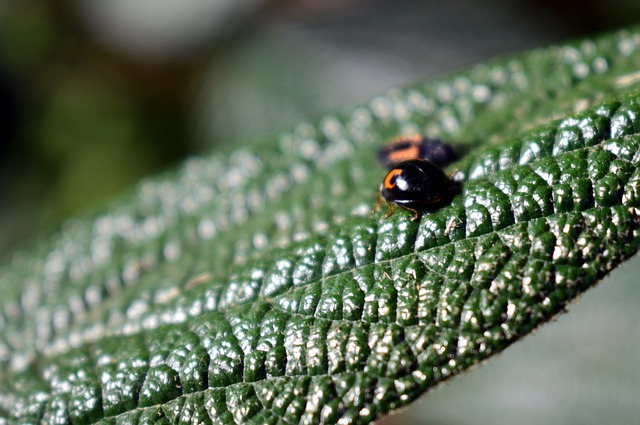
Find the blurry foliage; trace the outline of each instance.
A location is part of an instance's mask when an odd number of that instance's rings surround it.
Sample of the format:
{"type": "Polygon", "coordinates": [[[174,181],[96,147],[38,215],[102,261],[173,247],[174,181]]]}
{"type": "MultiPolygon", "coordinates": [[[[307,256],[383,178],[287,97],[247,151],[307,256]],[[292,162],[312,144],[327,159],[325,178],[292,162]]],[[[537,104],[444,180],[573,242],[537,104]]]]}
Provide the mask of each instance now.
{"type": "Polygon", "coordinates": [[[11,95],[16,99],[11,105],[17,130],[6,136],[0,160],[0,200],[0,253],[45,230],[55,226],[71,213],[100,204],[144,176],[161,169],[184,154],[182,119],[180,109],[170,97],[159,97],[154,90],[137,83],[135,72],[127,73],[126,67],[79,36],[64,15],[42,2],[31,0],[18,4],[7,5],[0,14],[0,64],[11,95]]]}

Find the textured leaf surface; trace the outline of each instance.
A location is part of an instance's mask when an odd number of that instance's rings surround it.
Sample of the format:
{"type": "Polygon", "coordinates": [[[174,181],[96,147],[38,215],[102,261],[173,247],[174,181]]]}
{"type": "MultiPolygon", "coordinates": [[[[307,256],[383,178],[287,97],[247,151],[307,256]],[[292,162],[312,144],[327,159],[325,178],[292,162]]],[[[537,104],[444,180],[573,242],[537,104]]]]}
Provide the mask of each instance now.
{"type": "Polygon", "coordinates": [[[100,216],[72,221],[58,234],[16,257],[1,269],[0,417],[24,423],[305,423],[366,422],[410,402],[437,383],[499,351],[562,310],[567,303],[637,251],[639,244],[640,96],[628,95],[640,81],[640,34],[633,30],[574,45],[554,47],[471,69],[442,81],[388,93],[347,114],[324,117],[317,125],[303,123],[259,151],[246,149],[187,162],[179,172],[143,182],[135,195],[115,203],[100,216]],[[455,167],[465,186],[449,205],[413,221],[401,210],[387,219],[368,215],[383,170],[374,165],[375,149],[389,137],[419,131],[454,139],[465,156],[455,167]]]}

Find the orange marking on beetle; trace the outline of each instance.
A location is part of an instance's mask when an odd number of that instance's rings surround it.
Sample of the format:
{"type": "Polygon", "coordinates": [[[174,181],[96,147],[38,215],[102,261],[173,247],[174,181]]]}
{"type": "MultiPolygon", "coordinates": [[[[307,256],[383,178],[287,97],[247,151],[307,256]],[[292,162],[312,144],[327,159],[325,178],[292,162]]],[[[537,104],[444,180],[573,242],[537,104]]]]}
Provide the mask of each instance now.
{"type": "Polygon", "coordinates": [[[412,134],[414,135],[404,136],[400,136],[393,139],[392,140],[390,144],[394,144],[403,141],[415,143],[418,143],[422,141],[423,138],[424,137],[418,134],[412,134]]]}
{"type": "Polygon", "coordinates": [[[384,187],[387,189],[393,189],[396,185],[395,181],[396,180],[392,181],[394,177],[401,175],[402,175],[403,171],[402,169],[392,169],[387,175],[385,178],[384,183],[384,187]]]}
{"type": "Polygon", "coordinates": [[[412,159],[417,159],[420,154],[420,149],[418,145],[413,144],[405,149],[400,150],[390,153],[388,157],[390,162],[397,163],[412,159]]]}

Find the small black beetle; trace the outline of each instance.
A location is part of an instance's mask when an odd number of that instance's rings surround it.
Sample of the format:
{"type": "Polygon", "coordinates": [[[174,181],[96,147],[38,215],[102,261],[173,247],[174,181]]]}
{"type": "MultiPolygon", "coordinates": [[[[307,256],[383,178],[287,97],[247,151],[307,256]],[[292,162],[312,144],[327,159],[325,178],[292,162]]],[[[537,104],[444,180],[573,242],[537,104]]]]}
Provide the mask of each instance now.
{"type": "Polygon", "coordinates": [[[394,140],[389,144],[379,149],[377,157],[379,163],[386,168],[392,167],[404,161],[415,159],[421,159],[430,161],[438,166],[443,167],[457,160],[457,156],[451,146],[437,139],[414,135],[416,136],[401,137],[394,140]]]}
{"type": "Polygon", "coordinates": [[[418,218],[418,211],[437,203],[447,196],[451,191],[459,187],[458,183],[452,181],[442,168],[430,161],[419,159],[413,159],[396,164],[387,174],[380,186],[377,203],[373,211],[379,210],[382,200],[386,203],[389,209],[385,214],[385,218],[392,214],[394,210],[392,202],[414,214],[413,219],[418,218]]]}

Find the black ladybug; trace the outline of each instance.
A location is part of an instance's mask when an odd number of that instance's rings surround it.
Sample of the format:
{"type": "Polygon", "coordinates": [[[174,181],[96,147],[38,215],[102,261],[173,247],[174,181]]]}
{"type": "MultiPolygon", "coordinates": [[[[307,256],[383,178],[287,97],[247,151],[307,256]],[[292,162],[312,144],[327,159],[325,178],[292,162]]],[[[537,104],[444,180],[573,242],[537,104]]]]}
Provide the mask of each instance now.
{"type": "Polygon", "coordinates": [[[389,208],[384,217],[388,217],[394,210],[393,203],[414,213],[413,219],[418,218],[418,211],[438,203],[459,186],[449,178],[442,168],[430,161],[419,159],[414,159],[398,163],[388,172],[380,186],[378,200],[374,212],[378,210],[383,199],[389,208]]]}
{"type": "Polygon", "coordinates": [[[416,136],[402,137],[395,139],[389,144],[379,149],[377,157],[379,163],[384,167],[389,168],[404,161],[415,159],[421,159],[430,161],[439,167],[444,167],[458,159],[453,149],[448,144],[444,143],[438,139],[425,137],[417,135],[416,136]]]}

